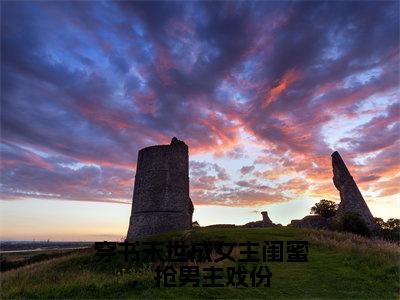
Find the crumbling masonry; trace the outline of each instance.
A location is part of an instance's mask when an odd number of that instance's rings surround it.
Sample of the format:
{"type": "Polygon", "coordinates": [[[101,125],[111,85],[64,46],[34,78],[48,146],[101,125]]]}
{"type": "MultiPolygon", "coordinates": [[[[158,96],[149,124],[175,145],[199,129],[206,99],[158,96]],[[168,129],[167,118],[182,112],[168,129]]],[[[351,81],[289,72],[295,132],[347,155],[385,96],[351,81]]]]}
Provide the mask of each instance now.
{"type": "Polygon", "coordinates": [[[336,151],[332,153],[333,181],[336,188],[340,193],[340,197],[341,201],[337,211],[332,221],[336,221],[340,222],[340,219],[347,213],[357,213],[365,222],[372,235],[379,235],[380,231],[378,226],[375,221],[353,178],[347,168],[339,153],[336,151]]]}
{"type": "Polygon", "coordinates": [[[333,182],[340,195],[340,203],[335,216],[327,219],[319,215],[313,215],[307,216],[300,220],[292,220],[289,226],[319,229],[336,229],[340,228],[343,221],[343,218],[346,214],[351,213],[357,214],[366,224],[370,232],[373,237],[379,237],[381,234],[380,230],[373,217],[354,180],[341,157],[337,151],[336,151],[331,154],[332,160],[333,182]]]}
{"type": "Polygon", "coordinates": [[[263,211],[262,213],[261,211],[262,219],[261,221],[257,221],[246,223],[243,227],[255,228],[256,227],[275,227],[276,225],[270,219],[267,211],[263,211]]]}
{"type": "Polygon", "coordinates": [[[152,146],[139,150],[138,157],[133,196],[132,208],[129,227],[127,236],[127,240],[131,241],[136,240],[142,237],[170,231],[186,229],[191,228],[193,210],[194,210],[192,202],[189,196],[189,169],[188,146],[183,142],[174,137],[169,145],[160,145],[152,146]]]}

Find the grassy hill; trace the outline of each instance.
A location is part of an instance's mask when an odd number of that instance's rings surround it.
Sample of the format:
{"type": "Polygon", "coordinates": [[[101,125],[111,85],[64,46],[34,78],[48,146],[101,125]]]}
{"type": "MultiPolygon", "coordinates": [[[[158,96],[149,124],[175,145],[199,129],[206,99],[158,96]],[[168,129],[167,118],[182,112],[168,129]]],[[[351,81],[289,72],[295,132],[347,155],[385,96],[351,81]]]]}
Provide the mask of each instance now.
{"type": "MultiPolygon", "coordinates": [[[[114,257],[111,262],[102,261],[97,263],[94,250],[85,250],[61,257],[1,273],[1,298],[173,298],[289,298],[314,298],[399,299],[399,247],[385,242],[372,241],[350,234],[344,234],[325,231],[307,230],[283,227],[274,228],[198,228],[191,230],[166,234],[150,239],[154,241],[183,240],[189,243],[205,241],[244,242],[284,241],[305,240],[309,242],[308,262],[273,262],[261,263],[257,265],[267,265],[272,274],[270,287],[223,287],[211,288],[199,287],[154,287],[155,265],[150,263],[126,263],[121,255],[114,257]],[[133,284],[134,279],[138,284],[133,284]]],[[[238,266],[235,262],[223,261],[216,263],[195,263],[201,268],[212,265],[219,267],[238,266]]],[[[233,252],[235,257],[240,256],[238,249],[233,252]]],[[[250,270],[252,264],[246,264],[250,270]]]]}

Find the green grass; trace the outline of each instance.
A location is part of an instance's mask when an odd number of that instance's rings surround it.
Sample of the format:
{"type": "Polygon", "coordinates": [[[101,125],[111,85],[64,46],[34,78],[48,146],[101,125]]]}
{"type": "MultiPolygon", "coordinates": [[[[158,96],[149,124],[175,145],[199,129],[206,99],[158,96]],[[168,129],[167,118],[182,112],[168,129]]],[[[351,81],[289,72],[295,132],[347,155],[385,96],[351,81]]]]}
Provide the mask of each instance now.
{"type": "Polygon", "coordinates": [[[43,261],[63,256],[70,253],[74,253],[74,250],[66,249],[46,249],[39,251],[34,251],[14,252],[4,253],[0,254],[0,267],[2,272],[18,268],[27,265],[37,262],[43,261]]]}
{"type": "MultiPolygon", "coordinates": [[[[274,228],[198,228],[193,230],[164,234],[155,239],[159,241],[184,240],[188,243],[202,241],[218,242],[216,241],[234,242],[280,240],[287,241],[300,239],[310,241],[309,262],[304,263],[275,262],[265,263],[272,273],[271,287],[239,288],[232,287],[214,288],[190,287],[154,288],[154,265],[149,263],[127,264],[120,256],[109,262],[97,262],[93,250],[86,250],[59,258],[30,265],[2,273],[1,280],[1,298],[158,298],[236,298],[257,298],[261,299],[290,298],[314,298],[337,299],[341,298],[362,299],[399,299],[399,247],[393,244],[368,240],[349,234],[342,234],[324,231],[306,230],[283,227],[274,228]],[[136,286],[132,284],[135,279],[139,282],[136,286]]],[[[234,262],[212,263],[216,266],[235,266],[234,262]]],[[[211,263],[198,263],[200,268],[210,265],[211,263]]]]}

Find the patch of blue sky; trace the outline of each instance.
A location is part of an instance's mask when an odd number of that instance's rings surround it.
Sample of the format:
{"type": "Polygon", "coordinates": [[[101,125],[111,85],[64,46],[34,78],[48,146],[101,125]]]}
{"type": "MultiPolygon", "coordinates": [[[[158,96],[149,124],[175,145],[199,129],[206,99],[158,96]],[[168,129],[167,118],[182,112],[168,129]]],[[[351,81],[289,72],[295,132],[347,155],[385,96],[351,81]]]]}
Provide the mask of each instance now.
{"type": "Polygon", "coordinates": [[[343,54],[343,50],[340,49],[339,45],[334,45],[330,47],[327,47],[323,52],[323,59],[330,60],[338,60],[343,54]]]}
{"type": "MultiPolygon", "coordinates": [[[[70,62],[79,61],[78,57],[74,57],[74,54],[79,54],[85,57],[90,57],[91,60],[96,62],[96,67],[107,69],[109,62],[108,57],[103,51],[101,45],[98,44],[100,36],[96,37],[95,35],[89,33],[82,30],[78,27],[69,27],[66,32],[59,36],[59,46],[54,41],[52,45],[57,45],[56,49],[65,59],[69,58],[70,62]],[[72,48],[71,45],[75,45],[72,48]]],[[[64,66],[67,67],[69,62],[64,66]]]]}
{"type": "Polygon", "coordinates": [[[344,79],[344,88],[352,88],[357,86],[364,85],[380,76],[383,72],[383,69],[380,67],[376,67],[371,69],[353,74],[349,76],[344,79]]]}
{"type": "Polygon", "coordinates": [[[392,123],[387,126],[387,129],[391,130],[396,124],[398,121],[396,121],[392,123]]]}
{"type": "Polygon", "coordinates": [[[92,163],[73,162],[72,162],[68,163],[58,163],[61,167],[68,168],[75,171],[81,169],[85,167],[93,167],[98,169],[102,169],[101,168],[99,165],[92,163]]]}
{"type": "Polygon", "coordinates": [[[132,98],[130,84],[137,82],[137,86],[136,90],[142,91],[146,88],[146,83],[144,79],[138,71],[136,66],[132,61],[129,66],[128,72],[124,74],[123,73],[113,72],[112,76],[107,76],[107,80],[110,85],[114,88],[112,92],[112,98],[107,101],[110,107],[126,109],[130,111],[133,111],[135,107],[134,103],[132,102],[132,98]]]}
{"type": "Polygon", "coordinates": [[[136,112],[137,108],[136,104],[132,101],[132,97],[127,96],[125,93],[125,89],[124,84],[120,82],[121,83],[117,84],[112,98],[110,102],[112,103],[114,108],[118,111],[131,112],[136,112]]]}
{"type": "Polygon", "coordinates": [[[147,81],[145,77],[140,73],[140,69],[139,68],[136,64],[136,62],[131,62],[128,74],[129,75],[133,76],[134,78],[138,80],[138,91],[144,91],[147,87],[147,81]]]}
{"type": "Polygon", "coordinates": [[[233,159],[225,157],[226,156],[217,157],[211,153],[207,153],[203,154],[199,154],[191,155],[191,160],[210,163],[215,163],[224,168],[230,176],[230,181],[233,182],[241,179],[240,174],[238,171],[244,165],[249,164],[249,161],[247,161],[241,158],[239,159],[233,159]]]}
{"type": "Polygon", "coordinates": [[[237,91],[235,92],[234,92],[232,96],[232,100],[234,100],[234,101],[239,103],[242,104],[248,103],[249,99],[245,94],[237,91]]]}
{"type": "Polygon", "coordinates": [[[230,157],[225,156],[220,158],[217,158],[218,164],[222,166],[227,170],[231,177],[231,181],[233,182],[242,180],[247,181],[253,179],[257,179],[259,184],[264,184],[270,186],[276,187],[277,186],[275,182],[268,180],[264,178],[256,178],[253,174],[243,175],[240,171],[240,169],[245,166],[254,166],[255,168],[253,172],[257,171],[261,172],[265,171],[266,165],[254,165],[254,157],[260,156],[262,153],[262,149],[254,144],[243,139],[243,151],[244,155],[236,159],[233,159],[230,157]]]}
{"type": "Polygon", "coordinates": [[[59,194],[45,193],[34,191],[29,191],[22,189],[11,189],[14,193],[26,195],[28,195],[32,197],[60,197],[61,195],[59,194]]]}
{"type": "Polygon", "coordinates": [[[76,124],[76,119],[71,119],[75,116],[80,115],[75,111],[66,109],[59,97],[49,96],[50,97],[45,96],[41,97],[38,95],[30,94],[30,99],[34,101],[37,110],[40,111],[43,120],[57,120],[62,122],[65,124],[71,125],[76,124]]]}
{"type": "Polygon", "coordinates": [[[104,41],[112,45],[112,51],[115,52],[121,52],[126,49],[129,45],[129,43],[125,40],[127,39],[122,39],[111,31],[107,30],[103,30],[98,32],[99,37],[104,41]]]}
{"type": "Polygon", "coordinates": [[[156,59],[156,53],[154,45],[151,42],[147,41],[142,41],[138,43],[138,47],[139,47],[143,56],[140,57],[143,63],[150,64],[155,63],[156,59]]]}
{"type": "Polygon", "coordinates": [[[313,106],[319,104],[321,102],[325,101],[326,99],[326,97],[324,97],[332,91],[325,91],[323,92],[322,92],[314,97],[310,100],[309,106],[313,106]]]}
{"type": "Polygon", "coordinates": [[[62,67],[71,71],[79,70],[83,70],[84,66],[81,61],[77,54],[83,54],[83,56],[90,57],[90,53],[85,53],[85,49],[86,50],[92,46],[90,45],[86,45],[80,49],[77,45],[81,45],[85,40],[81,35],[81,31],[77,30],[73,27],[66,27],[61,35],[57,32],[48,32],[47,35],[48,36],[47,41],[43,42],[38,50],[37,54],[44,58],[50,63],[54,65],[59,63],[62,67]],[[71,45],[76,45],[72,48],[71,45]]]}
{"type": "Polygon", "coordinates": [[[223,80],[218,86],[215,91],[216,99],[220,102],[229,102],[229,100],[233,99],[233,94],[234,96],[235,91],[233,87],[227,80],[223,80]]]}
{"type": "Polygon", "coordinates": [[[345,49],[348,49],[347,48],[344,44],[349,42],[346,38],[347,31],[346,33],[347,28],[343,28],[339,31],[338,28],[333,28],[333,29],[329,31],[328,36],[329,43],[327,47],[322,51],[322,59],[325,60],[331,61],[335,61],[339,59],[344,55],[345,49]]]}
{"type": "Polygon", "coordinates": [[[216,59],[220,56],[221,53],[219,49],[212,43],[206,42],[202,42],[201,45],[200,49],[201,49],[199,56],[201,58],[201,62],[206,63],[214,63],[216,59]]]}
{"type": "Polygon", "coordinates": [[[199,57],[203,50],[201,48],[201,42],[193,38],[184,38],[182,37],[177,40],[175,39],[168,39],[166,42],[172,55],[177,59],[177,63],[179,63],[182,69],[187,73],[191,70],[193,65],[198,61],[199,57]]]}
{"type": "Polygon", "coordinates": [[[249,99],[248,93],[244,92],[237,88],[236,84],[232,84],[226,80],[223,80],[216,89],[215,93],[216,97],[216,99],[220,102],[234,102],[242,104],[248,103],[249,99]]]}
{"type": "Polygon", "coordinates": [[[378,151],[367,153],[362,154],[358,154],[353,160],[356,164],[363,165],[364,165],[371,159],[375,158],[378,154],[382,152],[384,150],[378,150],[378,151]]]}
{"type": "Polygon", "coordinates": [[[100,45],[96,45],[94,40],[90,41],[86,40],[83,40],[86,38],[82,37],[82,43],[77,47],[76,52],[86,57],[90,57],[91,60],[95,62],[95,67],[97,68],[106,70],[107,69],[109,65],[109,61],[108,56],[105,55],[99,46],[100,45]]]}
{"type": "Polygon", "coordinates": [[[205,6],[198,2],[194,1],[188,1],[184,3],[188,5],[184,6],[185,12],[183,15],[185,21],[191,24],[199,26],[207,26],[209,23],[210,16],[208,12],[206,11],[205,6]]]}
{"type": "Polygon", "coordinates": [[[147,33],[147,30],[145,26],[142,21],[138,18],[137,17],[133,17],[131,21],[131,28],[133,32],[134,33],[140,37],[144,37],[147,33]]]}
{"type": "Polygon", "coordinates": [[[321,135],[325,144],[332,150],[336,150],[339,148],[347,149],[347,142],[340,142],[341,139],[346,138],[350,138],[354,137],[355,129],[359,126],[367,123],[375,116],[368,114],[361,114],[356,118],[349,119],[339,115],[328,122],[321,127],[321,135]]]}
{"type": "Polygon", "coordinates": [[[28,146],[19,144],[18,147],[19,147],[25,150],[33,153],[43,158],[49,158],[51,155],[51,153],[42,151],[33,147],[28,146]]]}
{"type": "Polygon", "coordinates": [[[367,111],[381,107],[383,112],[389,105],[390,105],[398,101],[400,95],[398,90],[396,87],[395,89],[384,94],[374,95],[373,95],[369,97],[363,101],[361,101],[357,108],[356,112],[358,113],[362,113],[367,111]]]}
{"type": "Polygon", "coordinates": [[[82,62],[80,58],[76,55],[72,55],[72,51],[66,51],[61,47],[57,49],[53,47],[48,47],[45,51],[47,59],[47,63],[48,63],[56,67],[62,68],[65,73],[65,69],[66,70],[71,73],[75,72],[79,72],[83,74],[87,72],[87,68],[82,62]]]}
{"type": "Polygon", "coordinates": [[[259,61],[260,55],[253,55],[253,56],[244,61],[240,66],[241,66],[241,70],[239,71],[237,75],[239,79],[250,79],[250,78],[254,72],[259,61]]]}
{"type": "Polygon", "coordinates": [[[93,4],[96,4],[91,7],[91,13],[96,16],[97,21],[101,22],[102,27],[109,28],[111,28],[115,23],[119,23],[121,19],[121,15],[120,12],[117,7],[113,2],[109,1],[100,1],[95,3],[93,4]]]}

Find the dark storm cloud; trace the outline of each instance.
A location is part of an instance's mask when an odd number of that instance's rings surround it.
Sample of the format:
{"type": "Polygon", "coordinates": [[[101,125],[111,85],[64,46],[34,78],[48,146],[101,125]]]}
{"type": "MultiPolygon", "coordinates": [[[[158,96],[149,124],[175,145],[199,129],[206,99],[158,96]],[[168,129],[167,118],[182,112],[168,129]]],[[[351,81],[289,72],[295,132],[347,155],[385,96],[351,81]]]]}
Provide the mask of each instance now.
{"type": "Polygon", "coordinates": [[[360,153],[371,152],[384,149],[393,145],[400,139],[400,124],[399,120],[400,114],[400,103],[394,103],[388,107],[385,115],[376,117],[371,120],[367,123],[355,129],[355,137],[348,142],[352,142],[349,147],[353,152],[360,153]]]}
{"type": "MultiPolygon", "coordinates": [[[[275,156],[289,152],[293,155],[325,155],[331,151],[324,135],[324,125],[339,118],[356,119],[363,104],[371,97],[392,98],[398,84],[399,2],[149,2],[2,2],[1,51],[1,137],[4,148],[2,152],[2,187],[5,197],[25,198],[35,194],[50,194],[59,198],[98,200],[121,198],[129,200],[128,174],[135,166],[137,149],[156,143],[167,143],[175,135],[186,141],[194,152],[211,151],[237,160],[246,156],[241,149],[241,130],[253,135],[261,142],[270,145],[275,156]],[[94,178],[84,185],[86,178],[94,178]],[[64,180],[65,188],[58,187],[64,180]]],[[[351,138],[350,155],[391,148],[398,138],[398,120],[384,121],[396,113],[392,105],[385,116],[376,116],[356,129],[351,138]]],[[[241,204],[236,191],[215,184],[230,180],[230,174],[217,164],[195,163],[190,166],[195,177],[193,184],[202,202],[207,195],[219,203],[225,199],[241,204]]],[[[240,191],[245,203],[259,203],[265,193],[263,189],[257,192],[240,191]]],[[[285,200],[270,191],[266,199],[285,200]]],[[[393,101],[382,100],[381,105],[389,106],[393,101]]],[[[317,178],[318,174],[309,171],[310,178],[317,178]]],[[[304,166],[296,165],[292,170],[301,170],[304,166]]]]}

